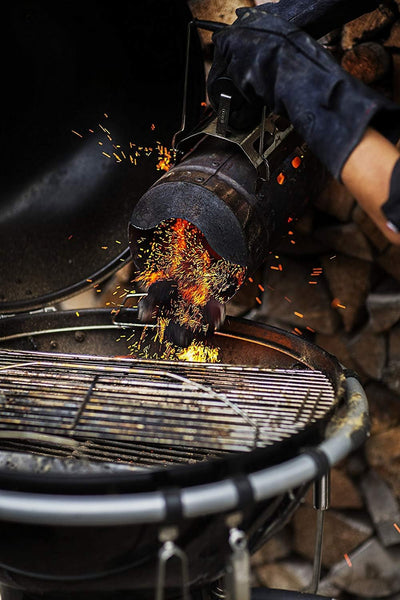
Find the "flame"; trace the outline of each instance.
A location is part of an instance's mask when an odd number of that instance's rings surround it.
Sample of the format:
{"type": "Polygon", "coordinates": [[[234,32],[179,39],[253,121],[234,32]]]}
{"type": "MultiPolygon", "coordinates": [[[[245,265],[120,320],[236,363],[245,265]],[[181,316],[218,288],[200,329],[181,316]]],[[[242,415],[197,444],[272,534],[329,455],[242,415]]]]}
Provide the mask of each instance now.
{"type": "Polygon", "coordinates": [[[176,354],[178,360],[190,362],[207,362],[214,363],[218,361],[218,357],[219,349],[217,348],[208,346],[203,343],[199,342],[193,341],[189,347],[183,349],[176,354]]]}

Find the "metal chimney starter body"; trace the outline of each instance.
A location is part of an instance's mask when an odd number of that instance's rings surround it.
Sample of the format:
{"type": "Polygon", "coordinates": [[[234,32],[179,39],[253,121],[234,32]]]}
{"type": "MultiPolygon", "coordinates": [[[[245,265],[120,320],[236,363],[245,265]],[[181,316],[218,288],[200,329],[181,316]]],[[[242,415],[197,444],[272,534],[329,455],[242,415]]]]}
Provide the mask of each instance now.
{"type": "Polygon", "coordinates": [[[142,270],[144,266],[138,241],[145,245],[151,244],[154,229],[163,221],[179,218],[187,220],[200,230],[215,253],[227,261],[246,267],[248,275],[259,267],[290,227],[289,223],[301,214],[310,196],[318,191],[321,172],[318,162],[291,126],[280,126],[279,119],[267,118],[261,132],[259,126],[249,134],[227,137],[217,134],[213,123],[199,134],[192,135],[185,140],[186,147],[190,143],[191,147],[182,160],[152,185],[136,204],[129,225],[129,237],[132,256],[138,269],[142,270]]]}

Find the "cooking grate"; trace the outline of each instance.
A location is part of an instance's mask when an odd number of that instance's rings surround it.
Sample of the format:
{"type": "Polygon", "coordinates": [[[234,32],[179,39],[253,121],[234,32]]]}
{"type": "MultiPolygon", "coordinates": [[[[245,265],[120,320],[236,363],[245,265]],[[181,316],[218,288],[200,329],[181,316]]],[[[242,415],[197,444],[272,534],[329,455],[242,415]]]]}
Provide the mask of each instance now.
{"type": "Polygon", "coordinates": [[[336,395],[328,378],[320,371],[308,369],[272,369],[223,364],[169,362],[4,350],[0,350],[0,448],[9,450],[30,445],[30,451],[63,457],[76,456],[105,461],[115,460],[144,466],[164,463],[197,462],[207,457],[235,451],[248,451],[258,447],[265,447],[288,438],[327,416],[336,404],[336,395]]]}

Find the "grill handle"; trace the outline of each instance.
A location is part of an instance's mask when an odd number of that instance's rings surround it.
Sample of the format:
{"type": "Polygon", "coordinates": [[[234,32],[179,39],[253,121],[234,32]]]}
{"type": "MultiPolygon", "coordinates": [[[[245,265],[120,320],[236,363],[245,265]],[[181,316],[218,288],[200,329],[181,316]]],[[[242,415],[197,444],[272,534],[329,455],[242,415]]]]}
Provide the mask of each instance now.
{"type": "MultiPolygon", "coordinates": [[[[133,494],[129,493],[112,496],[89,496],[40,494],[6,491],[0,491],[0,519],[38,525],[89,526],[107,526],[165,522],[167,510],[165,497],[163,491],[133,494]]],[[[325,454],[329,465],[333,466],[362,444],[368,436],[368,402],[363,388],[354,376],[346,377],[345,385],[347,398],[347,415],[338,419],[327,433],[328,438],[317,447],[318,451],[325,454]]],[[[319,470],[317,462],[308,454],[303,454],[280,465],[261,470],[247,476],[256,501],[262,501],[293,489],[316,478],[319,470]]],[[[219,482],[182,489],[179,493],[183,518],[192,518],[234,510],[238,508],[239,498],[237,486],[232,478],[219,482]]]]}

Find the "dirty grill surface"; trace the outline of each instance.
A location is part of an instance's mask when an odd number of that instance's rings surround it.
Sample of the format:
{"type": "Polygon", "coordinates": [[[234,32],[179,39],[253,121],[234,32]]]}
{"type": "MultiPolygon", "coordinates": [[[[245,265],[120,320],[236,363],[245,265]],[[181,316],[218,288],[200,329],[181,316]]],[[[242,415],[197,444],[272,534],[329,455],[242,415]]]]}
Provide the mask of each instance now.
{"type": "Polygon", "coordinates": [[[309,425],[326,418],[336,403],[335,391],[323,372],[307,369],[272,369],[222,364],[151,361],[2,350],[0,354],[0,450],[22,450],[49,456],[87,458],[98,461],[114,461],[136,464],[140,467],[176,463],[191,463],[237,451],[246,451],[280,442],[303,430],[309,425]]]}

